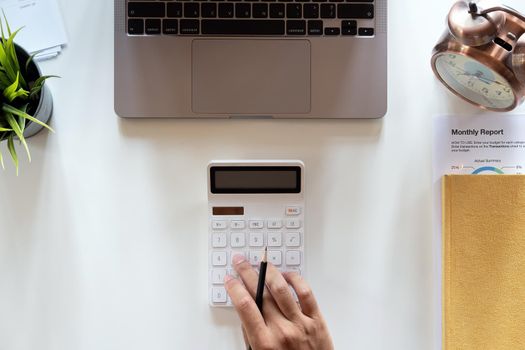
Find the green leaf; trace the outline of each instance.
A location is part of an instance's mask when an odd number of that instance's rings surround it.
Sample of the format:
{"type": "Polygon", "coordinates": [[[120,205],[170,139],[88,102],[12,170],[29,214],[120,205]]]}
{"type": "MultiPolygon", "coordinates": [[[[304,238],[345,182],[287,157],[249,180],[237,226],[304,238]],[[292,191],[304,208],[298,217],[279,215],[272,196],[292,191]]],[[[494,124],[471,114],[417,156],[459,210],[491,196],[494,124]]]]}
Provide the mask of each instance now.
{"type": "MultiPolygon", "coordinates": [[[[11,57],[9,57],[13,66],[13,68],[15,72],[19,72],[20,68],[17,55],[16,53],[16,49],[14,44],[14,40],[19,31],[20,31],[25,27],[21,27],[11,34],[8,24],[7,25],[9,30],[9,34],[10,36],[7,43],[7,47],[6,54],[10,56],[11,57]]],[[[22,76],[21,78],[20,76],[20,81],[22,86],[25,87],[26,85],[25,81],[22,76]]]]}
{"type": "Polygon", "coordinates": [[[9,86],[10,84],[11,86],[11,82],[8,78],[5,72],[0,70],[0,89],[3,90],[9,86]]]}
{"type": "MultiPolygon", "coordinates": [[[[0,25],[0,29],[2,30],[2,38],[3,40],[0,46],[0,63],[5,69],[7,75],[11,82],[14,82],[16,78],[16,73],[20,70],[17,56],[14,43],[14,39],[18,33],[22,28],[19,29],[10,35],[10,36],[7,40],[3,34],[3,25],[0,25]]],[[[23,87],[25,87],[25,81],[22,76],[20,80],[23,87]]]]}
{"type": "Polygon", "coordinates": [[[7,112],[17,116],[23,117],[23,118],[40,125],[46,128],[52,132],[54,132],[54,131],[51,127],[37,119],[31,116],[25,112],[21,111],[10,105],[4,103],[2,107],[3,112],[7,112]]]}
{"type": "Polygon", "coordinates": [[[4,128],[0,127],[0,132],[14,131],[12,129],[4,128]]]}
{"type": "Polygon", "coordinates": [[[11,102],[15,99],[19,97],[28,96],[28,91],[25,90],[21,88],[19,89],[19,83],[20,72],[17,72],[17,77],[15,81],[15,82],[5,89],[3,95],[11,102]]]}
{"type": "Polygon", "coordinates": [[[35,56],[42,51],[44,50],[40,50],[36,52],[32,53],[26,62],[25,67],[26,73],[27,71],[28,70],[30,65],[33,61],[35,56]]]}
{"type": "MultiPolygon", "coordinates": [[[[2,39],[5,43],[4,27],[3,21],[0,18],[0,30],[2,39]]],[[[3,9],[2,10],[4,13],[3,9]]],[[[5,13],[4,14],[5,16],[5,13]]]]}
{"type": "MultiPolygon", "coordinates": [[[[18,116],[18,124],[19,124],[22,131],[23,132],[24,132],[26,125],[26,119],[20,116],[18,116]]],[[[28,104],[26,104],[19,108],[20,110],[21,111],[25,113],[27,112],[28,104]]]]}
{"type": "Polygon", "coordinates": [[[19,163],[18,158],[15,147],[14,146],[13,137],[11,134],[8,139],[8,149],[11,155],[11,156],[16,168],[16,173],[18,177],[19,163]]]}
{"type": "Polygon", "coordinates": [[[47,79],[52,78],[60,78],[60,76],[53,75],[49,75],[47,76],[42,76],[37,79],[31,88],[29,94],[29,98],[32,99],[36,97],[43,87],[44,84],[47,79]]]}
{"type": "Polygon", "coordinates": [[[6,113],[5,115],[6,119],[10,125],[17,136],[20,140],[24,147],[28,156],[29,162],[31,162],[31,157],[29,149],[26,141],[23,135],[23,131],[21,130],[19,125],[14,117],[11,113],[6,113]]]}
{"type": "Polygon", "coordinates": [[[5,21],[8,32],[8,33],[11,37],[12,34],[11,31],[7,18],[3,9],[2,10],[3,16],[5,21]]]}

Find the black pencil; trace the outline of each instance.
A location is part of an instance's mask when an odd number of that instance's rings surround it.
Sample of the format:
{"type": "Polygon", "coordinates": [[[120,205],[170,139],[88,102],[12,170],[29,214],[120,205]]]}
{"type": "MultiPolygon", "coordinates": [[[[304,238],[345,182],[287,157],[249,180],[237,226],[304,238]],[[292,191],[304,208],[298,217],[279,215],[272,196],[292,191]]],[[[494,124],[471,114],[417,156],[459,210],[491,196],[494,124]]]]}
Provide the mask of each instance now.
{"type": "MultiPolygon", "coordinates": [[[[255,301],[258,308],[262,315],[263,309],[263,295],[265,287],[265,281],[267,266],[267,248],[266,246],[263,257],[260,264],[259,275],[259,276],[256,295],[255,301]]],[[[248,349],[251,350],[251,346],[249,346],[248,349]]]]}
{"type": "Polygon", "coordinates": [[[259,277],[257,289],[255,301],[262,315],[263,307],[263,294],[265,287],[265,281],[267,266],[267,248],[266,246],[263,257],[260,264],[259,275],[259,277]]]}

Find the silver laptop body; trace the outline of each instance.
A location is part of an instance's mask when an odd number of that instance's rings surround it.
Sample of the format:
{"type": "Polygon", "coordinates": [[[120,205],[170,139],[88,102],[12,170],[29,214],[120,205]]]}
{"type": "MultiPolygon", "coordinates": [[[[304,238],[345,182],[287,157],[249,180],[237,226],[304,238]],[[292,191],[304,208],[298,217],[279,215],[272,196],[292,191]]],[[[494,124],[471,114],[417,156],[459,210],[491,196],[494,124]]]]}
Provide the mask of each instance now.
{"type": "Polygon", "coordinates": [[[263,0],[213,1],[115,0],[115,111],[120,117],[226,118],[381,118],[387,111],[387,0],[305,0],[301,2],[290,0],[263,0]]]}

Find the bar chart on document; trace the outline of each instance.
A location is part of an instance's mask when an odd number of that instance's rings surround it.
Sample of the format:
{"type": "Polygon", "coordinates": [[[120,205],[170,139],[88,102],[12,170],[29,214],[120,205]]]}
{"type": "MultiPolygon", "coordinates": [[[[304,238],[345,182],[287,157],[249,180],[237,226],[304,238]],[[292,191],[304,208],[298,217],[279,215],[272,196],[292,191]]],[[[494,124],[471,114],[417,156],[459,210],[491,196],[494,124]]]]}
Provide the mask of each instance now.
{"type": "MultiPolygon", "coordinates": [[[[480,166],[473,164],[460,164],[456,165],[452,165],[450,169],[450,174],[472,175],[501,175],[505,174],[510,175],[519,175],[523,174],[523,170],[524,166],[520,164],[516,165],[496,166],[492,165],[480,166]]],[[[499,160],[493,164],[500,164],[499,160]]]]}

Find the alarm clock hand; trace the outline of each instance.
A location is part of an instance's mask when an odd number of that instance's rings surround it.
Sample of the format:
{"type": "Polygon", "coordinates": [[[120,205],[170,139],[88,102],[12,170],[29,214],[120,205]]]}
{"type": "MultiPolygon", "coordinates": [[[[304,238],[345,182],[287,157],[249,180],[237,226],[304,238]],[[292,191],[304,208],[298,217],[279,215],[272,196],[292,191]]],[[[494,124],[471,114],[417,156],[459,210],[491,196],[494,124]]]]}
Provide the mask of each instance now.
{"type": "Polygon", "coordinates": [[[461,68],[456,66],[455,68],[463,73],[458,75],[463,75],[471,77],[475,77],[479,80],[487,84],[491,83],[495,83],[501,85],[503,85],[501,83],[495,80],[493,80],[483,76],[478,75],[480,74],[475,74],[468,72],[465,70],[461,68]]]}

